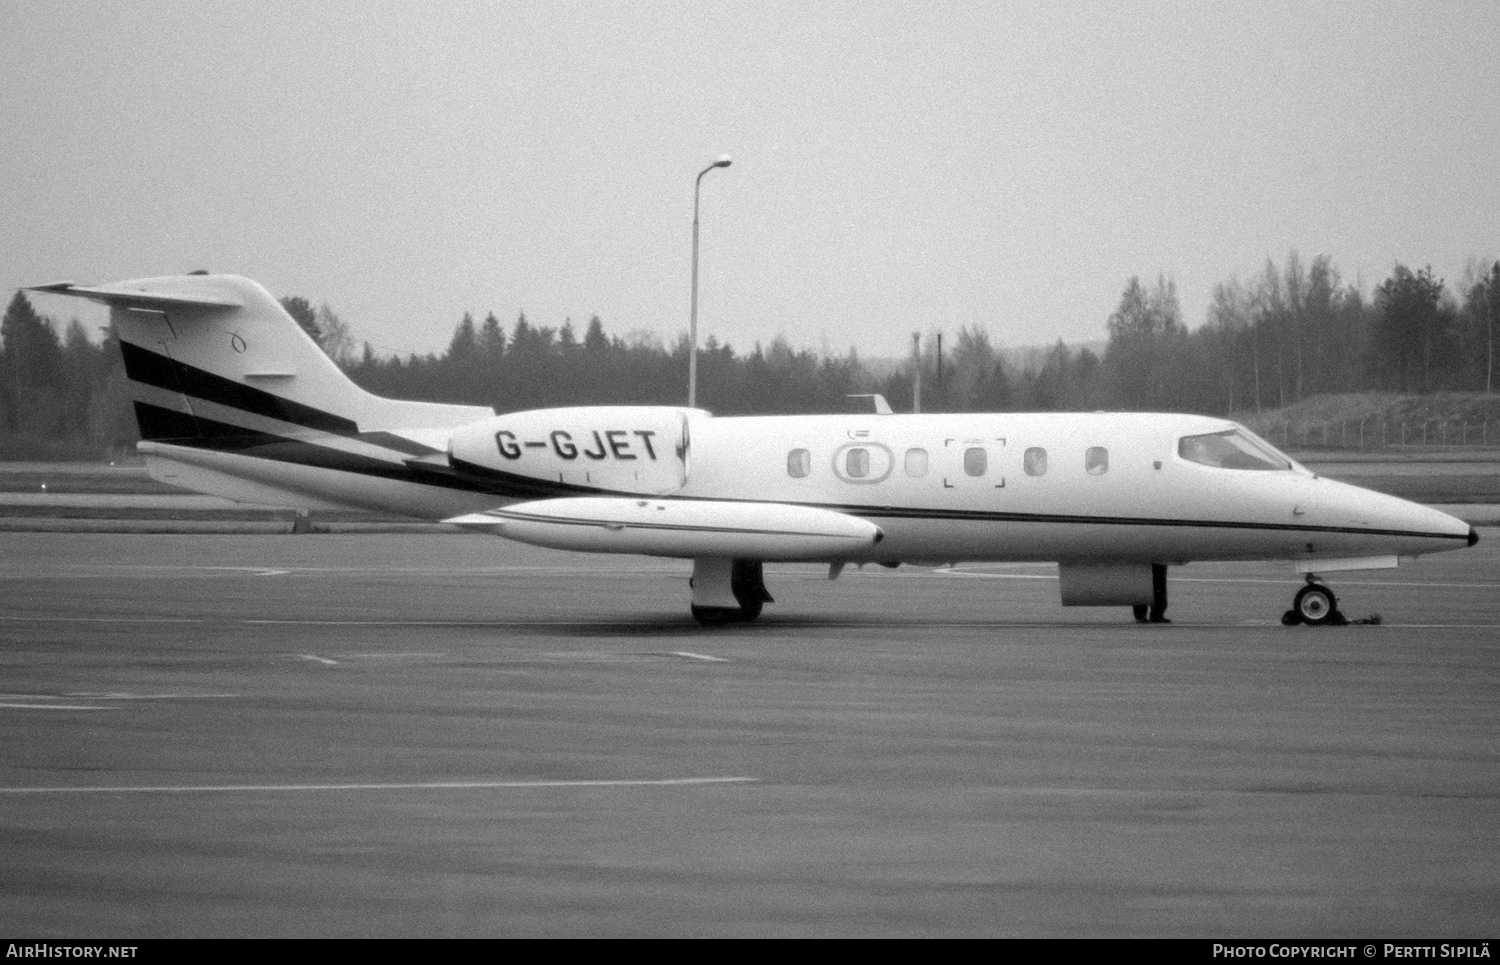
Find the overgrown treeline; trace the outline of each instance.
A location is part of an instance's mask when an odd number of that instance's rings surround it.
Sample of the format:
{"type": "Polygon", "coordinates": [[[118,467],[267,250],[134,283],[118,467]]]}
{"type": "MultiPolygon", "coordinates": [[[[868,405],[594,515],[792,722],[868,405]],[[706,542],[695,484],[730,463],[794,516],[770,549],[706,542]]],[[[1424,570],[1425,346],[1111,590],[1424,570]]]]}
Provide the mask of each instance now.
{"type": "MultiPolygon", "coordinates": [[[[938,356],[931,337],[923,348],[922,409],[929,412],[1123,409],[1242,413],[1278,408],[1317,394],[1376,390],[1409,393],[1492,388],[1491,348],[1500,317],[1500,267],[1470,276],[1455,294],[1427,268],[1414,272],[1400,264],[1368,299],[1321,255],[1306,265],[1293,253],[1281,267],[1270,261],[1252,282],[1228,281],[1216,287],[1205,324],[1191,332],[1183,322],[1174,284],[1164,277],[1149,286],[1132,277],[1107,321],[1108,341],[1103,357],[1062,343],[1020,359],[997,348],[984,328],[962,328],[938,356]]],[[[380,357],[366,342],[362,349],[333,310],[290,296],[281,303],[359,385],[384,396],[489,405],[500,411],[553,406],[613,404],[682,404],[686,396],[687,339],[669,347],[650,334],[610,336],[596,315],[580,338],[570,321],[555,329],[520,317],[507,329],[492,312],[480,322],[465,314],[443,354],[380,357]]],[[[0,455],[10,458],[78,457],[124,448],[135,439],[119,355],[112,345],[95,345],[75,319],[63,328],[35,312],[23,293],[16,293],[0,325],[0,455]]],[[[912,365],[866,366],[853,349],[844,357],[821,357],[778,338],[743,354],[710,338],[699,354],[699,405],[722,414],[840,412],[870,405],[847,396],[881,392],[897,411],[910,410],[913,398],[912,365]]]]}
{"type": "Polygon", "coordinates": [[[96,345],[76,318],[67,325],[59,337],[56,324],[35,312],[25,295],[17,291],[0,324],[0,458],[17,459],[95,458],[110,449],[133,443],[137,435],[119,351],[112,345],[96,345]]]}

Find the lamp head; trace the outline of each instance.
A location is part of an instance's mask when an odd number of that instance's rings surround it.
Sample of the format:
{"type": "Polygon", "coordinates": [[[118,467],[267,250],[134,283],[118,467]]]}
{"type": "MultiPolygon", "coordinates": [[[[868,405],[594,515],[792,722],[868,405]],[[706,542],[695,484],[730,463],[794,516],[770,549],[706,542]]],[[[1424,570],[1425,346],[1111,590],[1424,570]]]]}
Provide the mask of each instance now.
{"type": "Polygon", "coordinates": [[[729,167],[733,161],[728,154],[721,156],[718,160],[713,163],[711,167],[725,168],[729,167]]]}

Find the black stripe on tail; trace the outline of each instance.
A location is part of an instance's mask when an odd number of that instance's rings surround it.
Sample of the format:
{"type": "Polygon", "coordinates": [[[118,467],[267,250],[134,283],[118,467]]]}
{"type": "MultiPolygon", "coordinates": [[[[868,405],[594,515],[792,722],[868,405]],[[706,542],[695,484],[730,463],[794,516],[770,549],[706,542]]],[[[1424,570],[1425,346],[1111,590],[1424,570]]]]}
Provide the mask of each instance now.
{"type": "MultiPolygon", "coordinates": [[[[358,435],[359,429],[355,421],[232,380],[123,341],[120,344],[127,376],[130,380],[189,397],[202,399],[306,428],[351,437],[358,435]]],[[[208,435],[200,430],[185,435],[180,424],[155,418],[149,422],[142,418],[139,404],[136,411],[142,438],[153,441],[167,441],[208,435]]],[[[192,421],[192,416],[183,413],[180,418],[192,421]]]]}

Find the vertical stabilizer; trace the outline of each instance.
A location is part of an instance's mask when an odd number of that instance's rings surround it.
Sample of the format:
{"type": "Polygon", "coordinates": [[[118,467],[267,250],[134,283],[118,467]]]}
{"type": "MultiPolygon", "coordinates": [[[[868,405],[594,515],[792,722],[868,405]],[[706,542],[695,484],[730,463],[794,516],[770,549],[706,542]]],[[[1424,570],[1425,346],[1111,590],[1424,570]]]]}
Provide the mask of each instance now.
{"type": "Polygon", "coordinates": [[[389,400],[370,394],[353,383],[262,286],[246,278],[230,275],[181,275],[126,281],[104,286],[50,285],[36,290],[91,299],[110,305],[143,440],[214,448],[231,438],[276,436],[298,439],[324,434],[353,437],[363,434],[443,430],[494,414],[487,408],[389,400]]]}

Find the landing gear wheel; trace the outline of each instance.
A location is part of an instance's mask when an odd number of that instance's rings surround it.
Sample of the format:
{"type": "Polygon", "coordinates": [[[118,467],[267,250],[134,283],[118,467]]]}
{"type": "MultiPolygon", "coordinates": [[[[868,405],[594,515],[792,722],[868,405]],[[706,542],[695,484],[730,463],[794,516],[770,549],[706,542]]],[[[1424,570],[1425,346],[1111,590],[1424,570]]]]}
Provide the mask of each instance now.
{"type": "Polygon", "coordinates": [[[692,605],[690,609],[693,617],[701,626],[712,627],[723,626],[734,623],[748,623],[754,621],[761,613],[763,605],[759,600],[751,604],[746,604],[736,608],[726,607],[711,607],[692,605]]]}
{"type": "Polygon", "coordinates": [[[1151,564],[1152,586],[1152,599],[1149,604],[1141,603],[1132,605],[1133,617],[1137,623],[1168,624],[1173,622],[1165,616],[1168,603],[1167,564],[1151,564]]]}
{"type": "Polygon", "coordinates": [[[763,601],[755,600],[757,601],[743,603],[733,618],[739,622],[752,622],[760,616],[763,608],[763,601]]]}
{"type": "Polygon", "coordinates": [[[690,607],[693,618],[702,626],[713,627],[727,625],[738,617],[739,611],[733,608],[717,607],[708,607],[694,605],[690,607]]]}
{"type": "Polygon", "coordinates": [[[739,622],[752,622],[760,616],[765,603],[774,601],[764,585],[762,562],[757,560],[735,559],[732,566],[731,590],[740,607],[734,619],[739,622]]]}
{"type": "Polygon", "coordinates": [[[774,601],[765,587],[761,560],[737,559],[699,559],[694,561],[694,573],[689,582],[696,601],[690,608],[693,618],[704,627],[718,627],[736,623],[751,623],[759,617],[765,604],[774,601]]]}
{"type": "MultiPolygon", "coordinates": [[[[1300,621],[1312,626],[1321,626],[1336,622],[1339,615],[1337,599],[1330,589],[1318,583],[1308,583],[1295,596],[1292,609],[1288,614],[1295,614],[1300,621]]],[[[1283,622],[1287,622],[1284,615],[1283,622]]]]}

